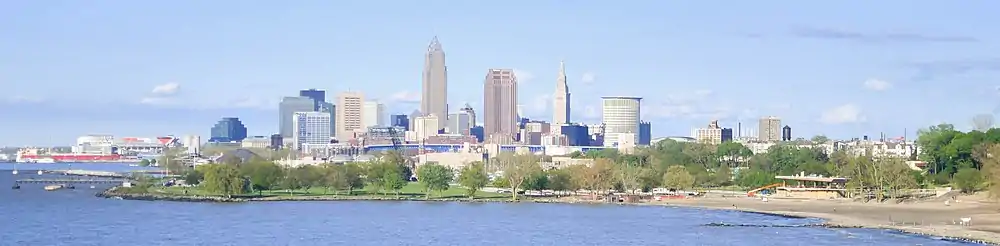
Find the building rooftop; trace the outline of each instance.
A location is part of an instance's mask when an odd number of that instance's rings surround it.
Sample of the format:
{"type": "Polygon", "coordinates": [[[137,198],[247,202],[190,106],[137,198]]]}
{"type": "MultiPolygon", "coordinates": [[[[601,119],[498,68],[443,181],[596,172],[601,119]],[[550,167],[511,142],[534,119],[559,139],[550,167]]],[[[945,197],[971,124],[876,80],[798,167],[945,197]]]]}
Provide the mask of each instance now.
{"type": "Polygon", "coordinates": [[[833,177],[811,176],[775,176],[776,179],[786,180],[807,181],[819,182],[832,183],[845,183],[849,180],[847,178],[837,177],[833,177]]]}

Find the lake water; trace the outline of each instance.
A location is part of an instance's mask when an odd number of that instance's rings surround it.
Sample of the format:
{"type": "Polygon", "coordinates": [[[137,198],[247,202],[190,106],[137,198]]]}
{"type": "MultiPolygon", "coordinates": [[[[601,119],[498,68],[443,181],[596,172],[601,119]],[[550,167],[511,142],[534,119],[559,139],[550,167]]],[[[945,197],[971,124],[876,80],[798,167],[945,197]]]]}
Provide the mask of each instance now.
{"type": "MultiPolygon", "coordinates": [[[[975,245],[883,230],[806,228],[750,227],[712,227],[703,225],[710,223],[770,225],[792,225],[818,223],[816,219],[796,219],[740,212],[685,208],[553,204],[479,204],[412,202],[279,202],[228,204],[135,201],[98,198],[94,196],[102,187],[77,186],[74,190],[43,191],[42,185],[23,185],[21,190],[10,189],[16,179],[36,177],[35,169],[66,169],[64,164],[19,164],[20,175],[11,175],[12,164],[0,164],[0,197],[0,245],[748,245],[975,245]]],[[[124,171],[136,168],[120,164],[74,164],[73,169],[124,171]]]]}

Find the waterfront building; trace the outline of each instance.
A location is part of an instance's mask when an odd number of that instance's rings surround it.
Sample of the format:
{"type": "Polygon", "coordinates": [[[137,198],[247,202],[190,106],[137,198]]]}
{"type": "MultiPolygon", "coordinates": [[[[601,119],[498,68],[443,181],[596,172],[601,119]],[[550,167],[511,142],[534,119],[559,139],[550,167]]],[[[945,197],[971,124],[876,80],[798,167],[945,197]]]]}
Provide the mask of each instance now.
{"type": "Polygon", "coordinates": [[[247,137],[247,129],[239,119],[234,117],[223,118],[212,127],[209,142],[237,142],[241,141],[247,137]]]}
{"type": "Polygon", "coordinates": [[[306,97],[284,97],[279,104],[278,113],[278,123],[279,129],[278,134],[286,138],[291,138],[293,131],[293,114],[296,112],[304,112],[315,111],[315,102],[313,99],[306,97]]]}
{"type": "Polygon", "coordinates": [[[447,91],[447,68],[445,60],[445,54],[441,45],[437,37],[434,37],[428,46],[425,55],[422,83],[422,94],[420,111],[426,115],[434,115],[440,118],[437,128],[441,129],[445,128],[446,118],[448,114],[447,91]]]}
{"type": "Polygon", "coordinates": [[[602,96],[602,123],[604,126],[604,146],[609,147],[616,146],[621,143],[626,143],[635,144],[638,139],[640,120],[641,97],[602,96]],[[624,136],[629,136],[637,138],[635,139],[619,139],[624,136]]]}
{"type": "Polygon", "coordinates": [[[294,148],[301,151],[303,144],[325,144],[330,143],[330,122],[331,120],[329,114],[321,112],[294,112],[293,123],[294,126],[292,139],[294,148]]]}
{"type": "Polygon", "coordinates": [[[517,97],[517,77],[512,69],[489,69],[485,79],[484,112],[484,128],[485,134],[491,138],[497,138],[501,142],[507,142],[499,139],[512,139],[517,134],[518,130],[517,97]]]}

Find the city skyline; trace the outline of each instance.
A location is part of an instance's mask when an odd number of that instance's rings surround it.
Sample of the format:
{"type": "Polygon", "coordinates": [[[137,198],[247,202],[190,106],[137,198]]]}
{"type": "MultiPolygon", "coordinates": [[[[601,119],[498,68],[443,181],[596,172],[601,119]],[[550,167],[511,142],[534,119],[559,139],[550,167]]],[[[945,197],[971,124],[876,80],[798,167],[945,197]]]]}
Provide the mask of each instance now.
{"type": "Polygon", "coordinates": [[[573,83],[572,122],[599,123],[601,96],[620,95],[644,97],[642,120],[653,122],[653,136],[682,136],[716,118],[723,127],[735,128],[738,120],[747,128],[761,117],[773,114],[795,128],[796,136],[826,135],[837,139],[867,135],[914,136],[917,129],[944,122],[969,130],[973,115],[994,112],[998,104],[996,58],[981,51],[996,49],[998,34],[978,31],[971,27],[999,18],[985,12],[998,4],[956,4],[891,1],[864,4],[867,8],[857,9],[858,3],[766,5],[734,2],[723,11],[705,3],[662,3],[638,5],[581,2],[568,11],[563,5],[526,1],[517,3],[528,7],[522,18],[482,18],[484,10],[472,6],[408,3],[383,9],[378,3],[359,3],[351,13],[330,13],[322,9],[337,9],[338,3],[253,6],[238,14],[225,11],[227,3],[204,3],[196,9],[219,14],[187,18],[191,5],[163,3],[49,3],[15,2],[0,10],[0,31],[13,34],[0,39],[0,49],[12,59],[0,59],[0,81],[6,90],[0,101],[0,115],[15,116],[4,121],[8,129],[43,128],[50,135],[41,139],[27,131],[0,131],[0,145],[46,145],[68,143],[80,135],[106,133],[118,136],[206,135],[211,124],[223,117],[240,117],[252,135],[269,135],[277,128],[277,101],[302,89],[315,88],[334,94],[352,89],[384,102],[390,114],[407,114],[420,107],[422,53],[429,37],[440,37],[448,42],[448,102],[451,113],[466,102],[482,113],[481,71],[494,67],[512,67],[520,80],[518,100],[529,118],[552,121],[554,62],[564,59],[572,64],[567,73],[568,83],[573,83]],[[899,2],[912,6],[905,14],[894,10],[899,2]],[[467,32],[479,26],[492,26],[489,32],[467,32]],[[358,27],[339,23],[369,22],[358,27]],[[664,26],[658,23],[697,23],[664,26]],[[84,7],[94,12],[72,11],[84,7]],[[934,22],[920,16],[935,16],[934,22]]]}

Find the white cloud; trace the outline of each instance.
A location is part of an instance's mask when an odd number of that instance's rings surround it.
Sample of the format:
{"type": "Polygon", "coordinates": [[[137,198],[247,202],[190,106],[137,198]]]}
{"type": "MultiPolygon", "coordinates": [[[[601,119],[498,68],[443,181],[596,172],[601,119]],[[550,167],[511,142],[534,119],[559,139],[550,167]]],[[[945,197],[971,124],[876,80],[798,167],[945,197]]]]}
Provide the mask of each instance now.
{"type": "Polygon", "coordinates": [[[593,85],[596,79],[596,74],[592,72],[585,72],[581,77],[580,82],[585,85],[593,85]]]}
{"type": "Polygon", "coordinates": [[[860,108],[853,104],[846,104],[844,105],[838,106],[830,109],[822,113],[820,117],[820,122],[827,124],[836,124],[857,123],[866,121],[866,117],[862,115],[862,112],[860,108]]]}
{"type": "Polygon", "coordinates": [[[176,105],[177,101],[173,100],[173,98],[165,97],[145,97],[140,100],[139,104],[154,105],[158,106],[171,105],[176,105]]]}
{"type": "Polygon", "coordinates": [[[532,100],[531,110],[528,114],[535,117],[539,117],[545,115],[549,112],[550,106],[553,102],[552,101],[552,95],[542,94],[535,96],[532,100]]]}
{"type": "Polygon", "coordinates": [[[518,81],[518,83],[530,82],[531,81],[535,78],[534,74],[528,71],[517,69],[513,69],[513,71],[518,81]]]}
{"type": "Polygon", "coordinates": [[[683,119],[710,120],[714,120],[726,118],[733,116],[733,111],[730,107],[716,104],[715,100],[708,100],[714,95],[713,91],[704,89],[665,95],[662,100],[652,99],[648,102],[644,102],[644,107],[643,111],[644,118],[660,118],[683,119]]]}
{"type": "Polygon", "coordinates": [[[421,99],[421,94],[417,92],[411,91],[399,91],[389,96],[389,101],[399,103],[420,103],[421,99]]]}
{"type": "Polygon", "coordinates": [[[882,91],[887,90],[892,88],[892,84],[887,81],[876,79],[867,79],[869,80],[864,81],[864,87],[870,90],[877,91],[882,91]]]}
{"type": "Polygon", "coordinates": [[[179,91],[180,87],[181,86],[177,83],[168,83],[164,84],[158,85],[152,89],[151,93],[155,95],[166,96],[174,95],[179,91]]]}

